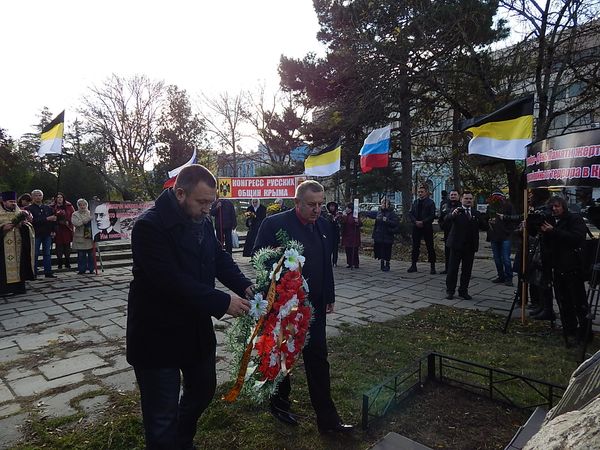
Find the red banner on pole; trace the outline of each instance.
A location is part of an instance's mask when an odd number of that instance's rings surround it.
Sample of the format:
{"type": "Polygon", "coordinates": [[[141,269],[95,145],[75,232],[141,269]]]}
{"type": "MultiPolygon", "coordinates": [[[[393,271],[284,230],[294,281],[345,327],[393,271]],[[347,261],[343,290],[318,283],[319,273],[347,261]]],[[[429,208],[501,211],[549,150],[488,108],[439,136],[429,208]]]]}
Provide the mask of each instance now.
{"type": "Polygon", "coordinates": [[[303,175],[291,175],[287,176],[243,177],[218,177],[218,193],[221,198],[238,199],[248,199],[257,198],[261,199],[278,198],[294,198],[297,185],[306,180],[308,178],[303,175]]]}

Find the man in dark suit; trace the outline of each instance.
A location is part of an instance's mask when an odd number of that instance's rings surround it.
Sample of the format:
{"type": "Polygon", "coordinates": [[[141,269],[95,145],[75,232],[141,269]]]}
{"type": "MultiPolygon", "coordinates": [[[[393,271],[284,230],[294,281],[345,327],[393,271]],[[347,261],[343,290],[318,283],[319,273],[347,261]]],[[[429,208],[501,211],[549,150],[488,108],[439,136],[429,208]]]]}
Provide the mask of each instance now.
{"type": "Polygon", "coordinates": [[[204,166],[190,165],[180,172],[172,189],[165,190],[156,201],[155,206],[144,212],[135,223],[132,232],[133,273],[128,302],[127,331],[127,360],[134,368],[141,395],[141,402],[147,449],[192,449],[198,419],[213,397],[216,386],[215,354],[216,342],[211,317],[220,318],[226,313],[236,317],[249,311],[249,302],[241,297],[250,294],[252,282],[243,275],[229,254],[223,250],[217,241],[208,215],[216,194],[216,179],[204,166]],[[235,293],[226,293],[215,288],[215,277],[235,293]],[[181,373],[183,376],[183,393],[180,400],[181,373]]]}
{"type": "Polygon", "coordinates": [[[461,205],[460,198],[458,191],[453,188],[449,193],[448,198],[444,201],[442,203],[440,207],[439,224],[443,232],[444,250],[445,261],[444,270],[439,273],[446,275],[448,271],[450,251],[447,245],[448,234],[449,234],[451,224],[444,220],[447,214],[457,207],[461,205]]]}
{"type": "Polygon", "coordinates": [[[423,238],[425,241],[428,253],[428,260],[430,264],[430,274],[436,274],[435,266],[436,258],[433,240],[433,220],[435,219],[436,211],[435,204],[429,196],[428,187],[423,185],[418,188],[417,193],[418,198],[413,203],[409,215],[409,219],[413,225],[412,232],[412,263],[407,272],[417,272],[417,263],[420,251],[420,243],[423,238]]]}
{"type": "MultiPolygon", "coordinates": [[[[302,243],[304,247],[305,264],[302,269],[303,276],[308,280],[309,297],[314,309],[314,319],[309,328],[310,339],[303,351],[303,356],[311,402],[316,413],[319,432],[341,432],[350,431],[354,427],[342,423],[331,396],[329,365],[327,358],[326,327],[326,314],[334,311],[335,292],[331,259],[333,239],[330,226],[324,218],[320,216],[324,198],[324,188],[315,180],[308,180],[297,186],[295,198],[295,208],[266,218],[261,225],[255,243],[255,251],[261,248],[280,246],[275,235],[280,230],[285,230],[291,238],[302,243]]],[[[290,411],[289,395],[291,391],[290,379],[288,374],[278,387],[277,394],[271,398],[271,410],[275,417],[288,424],[297,424],[297,419],[290,411]]]]}
{"type": "Polygon", "coordinates": [[[452,299],[455,293],[458,276],[459,265],[462,265],[458,295],[463,299],[468,300],[472,299],[468,292],[468,288],[470,280],[474,258],[474,254],[477,252],[479,244],[479,230],[487,230],[488,226],[483,215],[476,210],[472,208],[473,198],[472,193],[465,191],[461,198],[461,206],[455,208],[446,215],[444,221],[450,224],[450,229],[446,244],[450,251],[448,272],[446,278],[446,299],[452,299]]]}

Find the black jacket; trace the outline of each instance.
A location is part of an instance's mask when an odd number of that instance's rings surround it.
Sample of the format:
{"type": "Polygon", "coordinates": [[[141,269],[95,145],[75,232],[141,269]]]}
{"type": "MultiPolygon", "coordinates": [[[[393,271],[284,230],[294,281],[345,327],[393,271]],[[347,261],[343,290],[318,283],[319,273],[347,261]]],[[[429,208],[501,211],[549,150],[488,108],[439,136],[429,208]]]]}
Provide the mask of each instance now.
{"type": "Polygon", "coordinates": [[[440,227],[444,232],[444,236],[446,237],[451,227],[451,223],[445,221],[447,214],[455,208],[461,206],[461,202],[457,200],[449,200],[449,199],[441,204],[439,218],[439,223],[440,227]]]}
{"type": "Polygon", "coordinates": [[[444,221],[450,224],[451,226],[446,242],[446,246],[452,249],[463,251],[470,251],[474,252],[478,251],[479,245],[479,230],[487,230],[488,226],[487,222],[482,214],[478,212],[475,208],[471,207],[471,218],[469,219],[466,213],[462,213],[453,215],[454,208],[446,215],[444,221]]]}
{"type": "Polygon", "coordinates": [[[388,209],[382,210],[380,209],[376,217],[372,235],[372,237],[375,243],[392,244],[394,240],[394,234],[399,224],[399,218],[392,209],[388,209]],[[387,220],[383,221],[384,216],[387,220]]]}
{"type": "Polygon", "coordinates": [[[542,262],[544,266],[549,266],[561,273],[580,273],[582,268],[582,256],[581,249],[584,244],[586,233],[586,226],[583,218],[579,215],[567,211],[558,221],[554,220],[553,227],[553,231],[541,233],[542,237],[541,246],[542,254],[542,262]]]}
{"type": "Polygon", "coordinates": [[[418,199],[414,200],[411,208],[409,214],[409,219],[414,225],[417,220],[424,221],[424,227],[431,227],[436,215],[436,209],[434,201],[431,198],[427,197],[422,200],[418,199]],[[418,216],[418,212],[419,202],[422,202],[420,219],[418,216]]]}
{"type": "Polygon", "coordinates": [[[511,235],[518,223],[512,219],[516,214],[514,207],[506,201],[498,210],[488,207],[487,211],[488,219],[495,219],[495,222],[489,224],[489,229],[487,235],[487,240],[491,242],[495,242],[509,240],[511,235]],[[496,214],[503,214],[503,218],[501,220],[496,214]]]}
{"type": "Polygon", "coordinates": [[[180,208],[171,189],[163,192],[156,201],[155,206],[144,212],[136,221],[132,231],[133,277],[129,291],[127,326],[127,360],[131,365],[148,368],[182,367],[193,364],[215,351],[216,343],[211,316],[219,318],[225,314],[230,302],[230,295],[215,288],[215,278],[240,296],[244,296],[245,289],[252,284],[241,272],[229,254],[222,250],[216,239],[212,225],[208,217],[200,223],[192,222],[180,208]]]}
{"type": "Polygon", "coordinates": [[[35,236],[41,238],[50,236],[51,233],[55,231],[56,226],[56,222],[46,221],[47,217],[54,215],[54,212],[50,206],[43,204],[40,205],[32,204],[25,208],[31,213],[33,218],[32,223],[35,232],[35,236]]]}
{"type": "Polygon", "coordinates": [[[316,307],[335,302],[335,293],[333,273],[331,260],[333,240],[330,224],[322,217],[318,217],[315,226],[318,236],[319,249],[309,248],[307,242],[306,226],[302,224],[296,214],[295,208],[287,211],[267,217],[262,223],[255,242],[254,251],[266,247],[277,247],[281,244],[277,243],[276,234],[279,230],[285,230],[291,238],[298,241],[304,245],[305,249],[304,255],[306,260],[301,273],[308,280],[310,300],[316,307]],[[322,258],[309,256],[309,252],[322,249],[322,258]],[[316,280],[321,280],[318,286],[316,280]]]}

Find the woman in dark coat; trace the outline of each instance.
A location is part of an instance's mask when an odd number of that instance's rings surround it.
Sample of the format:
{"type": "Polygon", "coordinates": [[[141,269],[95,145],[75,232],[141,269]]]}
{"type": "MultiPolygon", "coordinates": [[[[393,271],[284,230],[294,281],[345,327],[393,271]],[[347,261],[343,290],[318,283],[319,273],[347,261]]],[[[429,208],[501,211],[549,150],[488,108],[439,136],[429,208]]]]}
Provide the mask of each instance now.
{"type": "Polygon", "coordinates": [[[362,226],[362,219],[353,217],[353,204],[349,202],[343,214],[340,218],[340,222],[342,226],[342,244],[345,248],[347,263],[347,268],[359,268],[359,249],[361,242],[360,229],[362,226]]]}
{"type": "Polygon", "coordinates": [[[390,206],[390,201],[384,197],[381,201],[380,209],[376,217],[372,235],[374,243],[374,258],[381,260],[381,271],[390,271],[390,266],[391,252],[394,239],[394,232],[400,222],[398,217],[390,206]]]}
{"type": "Polygon", "coordinates": [[[63,256],[64,258],[64,263],[66,268],[71,268],[70,263],[71,244],[73,240],[73,231],[74,229],[71,220],[74,209],[73,205],[64,198],[64,194],[60,192],[56,195],[55,203],[51,205],[57,218],[56,225],[56,233],[54,238],[55,246],[55,250],[57,257],[58,268],[61,269],[63,265],[63,256]]]}
{"type": "Polygon", "coordinates": [[[255,240],[262,221],[266,218],[266,207],[260,204],[259,199],[252,199],[251,204],[246,211],[246,225],[248,229],[243,251],[243,256],[250,257],[253,255],[253,249],[255,240]]]}

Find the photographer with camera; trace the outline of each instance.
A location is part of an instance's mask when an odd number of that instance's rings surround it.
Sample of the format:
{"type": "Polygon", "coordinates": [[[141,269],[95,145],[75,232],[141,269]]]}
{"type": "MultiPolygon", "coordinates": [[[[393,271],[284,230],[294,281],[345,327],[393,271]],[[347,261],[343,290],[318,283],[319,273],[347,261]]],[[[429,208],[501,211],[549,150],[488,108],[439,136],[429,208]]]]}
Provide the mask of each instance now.
{"type": "Polygon", "coordinates": [[[446,299],[453,299],[458,277],[459,265],[462,265],[458,295],[465,300],[473,299],[468,292],[468,288],[475,254],[478,250],[479,244],[479,230],[488,230],[488,224],[484,216],[472,208],[473,196],[471,192],[465,191],[461,198],[461,206],[455,208],[445,216],[444,222],[450,224],[450,230],[448,236],[447,245],[450,250],[449,266],[446,278],[446,299]]]}
{"type": "MultiPolygon", "coordinates": [[[[547,217],[539,226],[542,235],[541,242],[541,248],[542,266],[552,269],[552,278],[554,285],[554,292],[562,314],[561,318],[566,335],[575,336],[579,339],[583,338],[586,325],[587,303],[583,272],[582,250],[586,234],[586,225],[580,215],[569,212],[566,200],[555,195],[549,200],[548,205],[551,210],[552,217],[547,217]]],[[[528,221],[528,226],[538,226],[534,221],[528,221]]]]}

